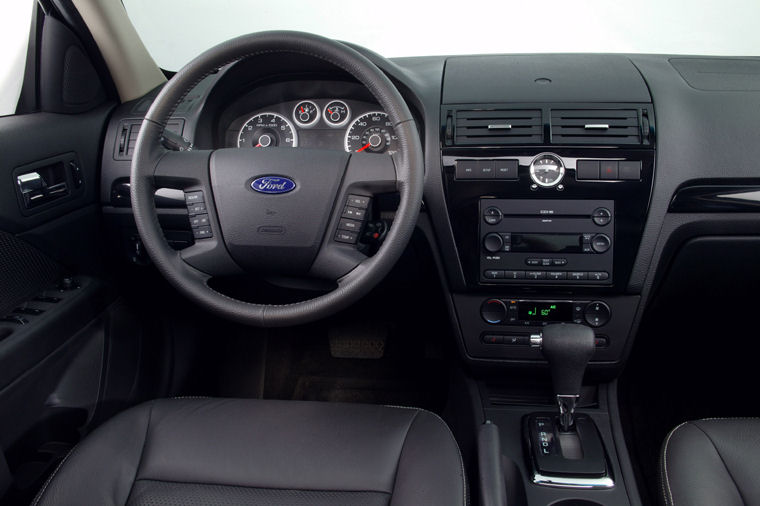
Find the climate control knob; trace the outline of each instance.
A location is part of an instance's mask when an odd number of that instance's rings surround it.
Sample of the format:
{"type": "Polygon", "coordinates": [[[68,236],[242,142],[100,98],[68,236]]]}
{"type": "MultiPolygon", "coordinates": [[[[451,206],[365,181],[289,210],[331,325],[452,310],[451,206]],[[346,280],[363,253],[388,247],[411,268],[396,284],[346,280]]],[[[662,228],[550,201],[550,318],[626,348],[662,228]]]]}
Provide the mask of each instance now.
{"type": "Polygon", "coordinates": [[[484,240],[483,245],[486,251],[493,253],[501,251],[504,245],[503,239],[500,234],[494,233],[490,233],[485,236],[484,240]]]}
{"type": "Polygon", "coordinates": [[[587,305],[584,312],[584,319],[591,327],[600,327],[608,323],[611,318],[611,311],[609,306],[605,303],[601,301],[594,301],[587,305]]]}
{"type": "Polygon", "coordinates": [[[481,306],[481,316],[487,323],[494,324],[499,324],[506,320],[507,316],[507,307],[500,299],[488,299],[481,306]]]}

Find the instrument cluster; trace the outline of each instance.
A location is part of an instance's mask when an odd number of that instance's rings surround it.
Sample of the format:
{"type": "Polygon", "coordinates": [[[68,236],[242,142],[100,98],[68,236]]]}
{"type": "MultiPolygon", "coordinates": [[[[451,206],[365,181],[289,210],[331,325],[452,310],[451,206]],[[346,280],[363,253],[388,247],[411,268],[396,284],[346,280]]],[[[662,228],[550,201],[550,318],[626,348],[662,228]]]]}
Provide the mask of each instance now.
{"type": "Polygon", "coordinates": [[[275,104],[239,116],[230,123],[225,133],[225,147],[264,149],[274,147],[310,148],[343,150],[349,152],[362,152],[394,155],[398,148],[398,140],[390,118],[375,104],[361,101],[330,98],[306,98],[275,104]]]}

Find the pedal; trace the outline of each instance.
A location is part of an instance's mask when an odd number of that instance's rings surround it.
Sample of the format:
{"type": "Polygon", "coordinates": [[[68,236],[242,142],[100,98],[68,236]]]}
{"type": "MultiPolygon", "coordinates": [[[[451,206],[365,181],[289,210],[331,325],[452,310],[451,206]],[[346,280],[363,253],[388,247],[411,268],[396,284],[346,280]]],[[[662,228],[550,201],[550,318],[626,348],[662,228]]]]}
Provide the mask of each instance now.
{"type": "Polygon", "coordinates": [[[384,357],[385,346],[389,332],[389,324],[381,323],[349,323],[329,328],[328,332],[330,348],[330,353],[333,358],[362,359],[380,359],[384,357]]]}

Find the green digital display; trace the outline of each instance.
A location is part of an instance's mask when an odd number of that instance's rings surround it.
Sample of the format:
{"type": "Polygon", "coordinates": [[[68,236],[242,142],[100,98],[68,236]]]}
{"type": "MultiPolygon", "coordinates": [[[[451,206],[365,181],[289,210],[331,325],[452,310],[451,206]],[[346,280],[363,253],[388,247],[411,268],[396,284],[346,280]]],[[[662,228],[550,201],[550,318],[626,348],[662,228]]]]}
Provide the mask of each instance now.
{"type": "Polygon", "coordinates": [[[529,301],[521,301],[518,306],[518,319],[524,321],[547,321],[555,322],[572,320],[572,304],[568,302],[551,302],[529,301]]]}

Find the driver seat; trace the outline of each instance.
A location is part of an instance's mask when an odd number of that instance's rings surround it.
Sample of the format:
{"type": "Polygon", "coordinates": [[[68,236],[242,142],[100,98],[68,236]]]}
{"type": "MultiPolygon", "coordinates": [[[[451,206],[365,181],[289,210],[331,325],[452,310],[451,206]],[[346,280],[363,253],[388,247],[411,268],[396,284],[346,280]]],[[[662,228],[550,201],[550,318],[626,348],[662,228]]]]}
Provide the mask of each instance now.
{"type": "Polygon", "coordinates": [[[183,398],[151,401],[119,414],[89,435],[67,456],[42,489],[32,505],[224,506],[229,505],[286,506],[424,506],[466,506],[467,498],[465,475],[459,448],[446,424],[436,415],[420,409],[348,404],[242,399],[183,398]]]}

